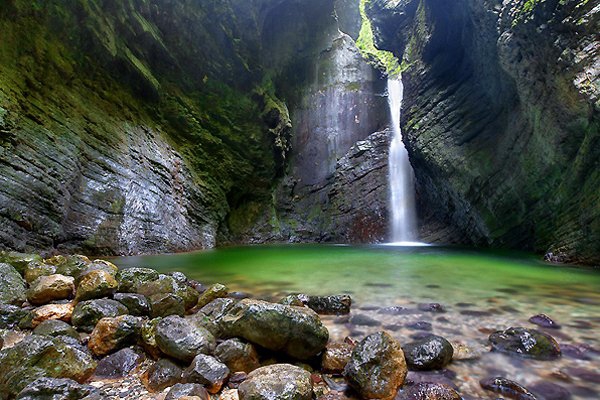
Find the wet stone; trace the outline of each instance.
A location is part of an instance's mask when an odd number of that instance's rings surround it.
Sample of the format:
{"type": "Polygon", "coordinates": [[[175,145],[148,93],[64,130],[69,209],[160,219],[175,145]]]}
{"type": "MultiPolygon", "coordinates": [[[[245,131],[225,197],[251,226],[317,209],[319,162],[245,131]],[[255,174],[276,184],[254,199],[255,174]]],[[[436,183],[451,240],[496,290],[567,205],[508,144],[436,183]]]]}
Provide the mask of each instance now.
{"type": "Polygon", "coordinates": [[[185,396],[194,396],[199,398],[202,400],[209,400],[210,396],[206,389],[201,384],[191,383],[181,384],[183,383],[179,383],[172,386],[164,400],[178,400],[185,396]]]}
{"type": "Polygon", "coordinates": [[[314,311],[322,315],[341,315],[350,313],[350,309],[352,302],[352,298],[346,294],[344,295],[320,296],[309,296],[306,305],[314,311]]]}
{"type": "Polygon", "coordinates": [[[411,324],[407,324],[406,327],[410,329],[417,330],[428,331],[432,331],[432,324],[428,322],[423,321],[419,321],[411,324]]]}
{"type": "Polygon", "coordinates": [[[109,317],[113,318],[118,316],[127,314],[128,311],[126,307],[119,302],[111,299],[98,299],[94,300],[89,300],[78,303],[73,311],[71,323],[77,328],[89,333],[92,332],[98,321],[103,318],[109,317]]]}
{"type": "Polygon", "coordinates": [[[20,307],[8,304],[0,304],[0,329],[12,329],[18,325],[20,321],[28,315],[28,311],[20,307]]]}
{"type": "Polygon", "coordinates": [[[228,293],[228,289],[225,285],[217,283],[210,286],[199,296],[198,301],[196,305],[199,308],[201,308],[218,298],[222,298],[227,297],[228,293]]]}
{"type": "Polygon", "coordinates": [[[0,263],[0,275],[3,279],[0,279],[0,303],[4,303],[19,306],[21,306],[26,299],[26,285],[24,280],[16,269],[11,265],[4,263],[0,263]]]}
{"type": "Polygon", "coordinates": [[[73,400],[79,400],[93,392],[95,390],[92,386],[79,384],[78,382],[70,379],[46,378],[40,378],[26,386],[17,396],[17,400],[35,400],[50,399],[73,400]]]}
{"type": "Polygon", "coordinates": [[[426,383],[416,383],[418,384],[408,386],[402,389],[396,399],[399,400],[462,400],[462,398],[458,392],[452,387],[446,384],[425,382],[426,383]]]}
{"type": "Polygon", "coordinates": [[[71,337],[75,339],[79,339],[79,333],[69,324],[63,321],[57,320],[46,320],[40,324],[33,330],[33,334],[47,336],[55,337],[62,336],[67,336],[71,337]]]}
{"type": "Polygon", "coordinates": [[[97,356],[103,356],[115,351],[134,342],[137,338],[140,331],[142,321],[140,317],[136,317],[129,315],[123,315],[113,318],[102,318],[97,324],[91,334],[89,339],[88,346],[92,353],[97,356]]]}
{"type": "Polygon", "coordinates": [[[560,348],[563,355],[572,358],[582,360],[591,360],[591,354],[594,353],[594,350],[588,346],[579,344],[567,344],[561,343],[560,348]]]}
{"type": "Polygon", "coordinates": [[[186,319],[176,316],[170,316],[161,320],[156,327],[156,342],[160,350],[164,353],[170,356],[185,362],[191,362],[195,356],[201,353],[212,353],[216,346],[216,342],[214,337],[208,330],[191,324],[186,319]]]}
{"type": "Polygon", "coordinates": [[[347,343],[334,343],[328,345],[322,357],[322,361],[321,363],[323,372],[335,374],[341,374],[351,358],[353,350],[355,346],[347,343]]]}
{"type": "Polygon", "coordinates": [[[235,372],[230,375],[227,386],[232,389],[237,389],[241,383],[245,381],[247,378],[248,374],[244,372],[235,372]]]}
{"type": "Polygon", "coordinates": [[[204,385],[210,393],[214,394],[220,391],[230,373],[230,371],[227,366],[215,358],[211,356],[203,354],[199,354],[194,359],[189,367],[183,372],[183,378],[186,383],[198,383],[204,385]]]}
{"type": "Polygon", "coordinates": [[[147,369],[140,377],[145,387],[152,392],[157,392],[181,382],[183,370],[179,366],[167,359],[160,359],[147,369]]]}
{"type": "Polygon", "coordinates": [[[98,362],[98,365],[94,373],[94,378],[99,379],[112,379],[121,378],[126,376],[140,365],[144,358],[141,353],[130,348],[125,348],[105,357],[98,362]]]}
{"type": "Polygon", "coordinates": [[[25,269],[24,276],[26,283],[32,283],[38,278],[42,276],[46,276],[56,274],[57,267],[53,265],[40,262],[30,262],[25,269]]]}
{"type": "Polygon", "coordinates": [[[548,316],[544,314],[533,315],[528,321],[544,328],[555,329],[559,329],[562,327],[561,326],[548,316]]]}
{"type": "Polygon", "coordinates": [[[440,384],[444,385],[449,386],[457,390],[458,388],[454,382],[452,381],[453,377],[452,376],[448,377],[447,370],[440,371],[409,371],[406,378],[405,385],[415,385],[421,383],[431,383],[440,384]]]}
{"type": "Polygon", "coordinates": [[[429,335],[421,339],[404,345],[403,349],[407,364],[410,369],[421,370],[441,369],[451,362],[453,354],[453,347],[446,339],[440,336],[433,335],[429,335]]]}
{"type": "Polygon", "coordinates": [[[113,274],[101,269],[93,270],[84,275],[80,279],[77,287],[76,298],[77,301],[82,301],[111,296],[118,289],[118,284],[113,274]]]}
{"type": "Polygon", "coordinates": [[[159,293],[148,297],[151,310],[151,318],[164,317],[175,315],[182,317],[185,313],[185,302],[181,297],[170,293],[159,293]]]}
{"type": "Polygon", "coordinates": [[[19,323],[19,327],[23,329],[33,329],[43,322],[49,320],[59,320],[67,322],[72,321],[72,315],[74,311],[74,307],[72,303],[65,304],[50,304],[39,307],[36,308],[29,313],[19,323]]]}
{"type": "Polygon", "coordinates": [[[516,382],[500,377],[495,377],[491,378],[487,378],[480,381],[480,386],[484,389],[510,398],[516,400],[537,400],[537,398],[527,389],[516,382]]]}
{"type": "Polygon", "coordinates": [[[403,307],[399,306],[392,306],[390,307],[386,307],[382,308],[377,311],[379,314],[390,315],[406,315],[415,314],[416,310],[403,307]]]}
{"type": "Polygon", "coordinates": [[[91,262],[87,257],[78,255],[71,255],[69,256],[55,256],[51,258],[44,260],[45,263],[52,265],[56,267],[56,273],[73,277],[79,276],[77,275],[91,264],[91,262]]]}
{"type": "Polygon", "coordinates": [[[42,258],[36,254],[30,254],[14,252],[8,252],[0,251],[0,263],[4,263],[10,265],[20,273],[24,273],[25,270],[29,263],[36,262],[43,262],[42,258]]]}
{"type": "Polygon", "coordinates": [[[122,293],[136,293],[143,284],[157,280],[160,274],[155,270],[147,268],[125,268],[127,269],[122,269],[117,273],[116,278],[118,282],[118,291],[122,293]]]}
{"type": "Polygon", "coordinates": [[[149,300],[144,296],[139,294],[133,293],[116,293],[112,298],[127,307],[129,314],[136,316],[149,316],[151,313],[149,300]]]}
{"type": "Polygon", "coordinates": [[[260,368],[250,373],[245,381],[239,385],[239,400],[311,400],[313,395],[311,376],[308,372],[298,367],[287,364],[276,364],[260,368]]]}
{"type": "Polygon", "coordinates": [[[53,275],[41,276],[31,283],[30,287],[27,293],[27,297],[29,302],[34,305],[43,305],[53,301],[72,298],[74,293],[74,278],[63,275],[55,274],[53,275]]]}
{"type": "Polygon", "coordinates": [[[242,371],[248,373],[256,369],[260,366],[258,355],[255,348],[252,344],[243,342],[239,339],[235,338],[224,341],[217,346],[215,350],[214,355],[232,371],[242,371]]]}
{"type": "Polygon", "coordinates": [[[549,335],[539,331],[516,327],[518,328],[510,328],[504,331],[498,331],[488,336],[494,351],[530,358],[541,360],[550,360],[555,359],[561,356],[560,348],[557,342],[549,335]]]}

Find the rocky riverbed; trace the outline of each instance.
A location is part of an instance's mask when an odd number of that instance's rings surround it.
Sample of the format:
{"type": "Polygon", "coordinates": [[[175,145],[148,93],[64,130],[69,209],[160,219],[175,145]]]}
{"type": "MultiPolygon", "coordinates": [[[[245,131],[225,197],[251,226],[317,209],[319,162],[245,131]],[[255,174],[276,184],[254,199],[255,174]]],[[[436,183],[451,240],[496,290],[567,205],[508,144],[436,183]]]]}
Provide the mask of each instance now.
{"type": "MultiPolygon", "coordinates": [[[[515,327],[502,325],[495,311],[478,309],[472,304],[443,305],[438,303],[410,303],[386,307],[362,305],[353,307],[350,295],[313,296],[298,294],[262,299],[230,290],[223,284],[204,285],[178,272],[163,274],[148,268],[119,269],[110,262],[78,256],[57,256],[46,260],[36,255],[1,253],[0,258],[0,338],[0,399],[210,399],[229,400],[262,399],[333,400],[351,398],[378,399],[469,399],[474,398],[547,399],[595,398],[600,375],[596,371],[598,352],[593,346],[575,342],[586,338],[573,338],[552,318],[541,313],[524,322],[515,314],[515,327]],[[515,371],[527,365],[542,378],[515,381],[515,371]],[[493,360],[482,379],[478,359],[493,360]],[[476,330],[475,338],[463,333],[476,330]]],[[[499,300],[493,307],[510,309],[499,300]]]]}

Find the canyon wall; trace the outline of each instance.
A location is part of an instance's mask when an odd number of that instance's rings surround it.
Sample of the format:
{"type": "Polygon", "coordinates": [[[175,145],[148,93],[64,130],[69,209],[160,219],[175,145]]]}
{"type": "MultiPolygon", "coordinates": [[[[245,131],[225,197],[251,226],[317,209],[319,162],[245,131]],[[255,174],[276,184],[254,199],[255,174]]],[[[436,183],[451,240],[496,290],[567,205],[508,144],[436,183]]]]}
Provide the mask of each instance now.
{"type": "Polygon", "coordinates": [[[596,2],[583,0],[513,0],[509,1],[373,0],[367,10],[373,21],[378,46],[393,51],[402,61],[405,90],[402,123],[405,139],[417,177],[423,239],[434,242],[461,243],[547,252],[551,260],[596,264],[600,263],[600,84],[600,8],[596,2]]]}

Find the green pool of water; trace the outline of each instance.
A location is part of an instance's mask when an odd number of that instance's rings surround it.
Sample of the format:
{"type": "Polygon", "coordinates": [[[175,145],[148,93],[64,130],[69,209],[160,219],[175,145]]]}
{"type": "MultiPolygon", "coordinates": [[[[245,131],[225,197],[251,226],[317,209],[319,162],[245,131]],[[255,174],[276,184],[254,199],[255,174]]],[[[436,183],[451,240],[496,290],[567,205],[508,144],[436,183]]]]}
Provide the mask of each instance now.
{"type": "Polygon", "coordinates": [[[352,315],[339,317],[323,317],[333,341],[342,341],[347,335],[359,340],[370,333],[384,329],[392,333],[403,344],[422,333],[423,325],[428,326],[428,331],[446,337],[456,348],[468,355],[451,363],[447,372],[462,394],[471,398],[496,399],[495,395],[480,389],[479,380],[491,376],[502,376],[533,387],[541,382],[559,385],[570,392],[573,399],[600,399],[600,353],[586,350],[584,355],[565,354],[561,359],[550,362],[520,359],[490,352],[487,336],[492,332],[515,326],[541,329],[528,321],[534,314],[545,313],[563,326],[560,330],[548,330],[566,350],[570,346],[599,349],[600,315],[600,271],[575,267],[549,265],[528,254],[481,252],[456,248],[422,247],[289,245],[236,247],[182,254],[119,258],[111,260],[121,267],[151,267],[165,273],[179,271],[204,284],[220,282],[229,286],[231,290],[247,292],[253,296],[275,300],[289,293],[298,292],[314,295],[349,293],[353,299],[352,315]],[[446,313],[432,313],[419,309],[419,303],[439,302],[445,307],[446,313]],[[385,308],[391,306],[403,307],[408,313],[400,315],[390,315],[385,308]]]}

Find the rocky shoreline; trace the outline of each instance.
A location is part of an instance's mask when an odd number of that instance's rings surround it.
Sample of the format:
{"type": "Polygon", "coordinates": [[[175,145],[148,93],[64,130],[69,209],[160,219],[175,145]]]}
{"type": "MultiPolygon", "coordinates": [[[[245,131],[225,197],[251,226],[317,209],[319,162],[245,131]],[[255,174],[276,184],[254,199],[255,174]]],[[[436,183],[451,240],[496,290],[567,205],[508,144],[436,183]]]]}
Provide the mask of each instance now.
{"type": "MultiPolygon", "coordinates": [[[[417,373],[441,370],[454,361],[470,358],[468,349],[458,348],[443,337],[432,334],[424,326],[420,335],[397,339],[384,330],[371,333],[358,342],[349,337],[335,342],[320,315],[345,315],[350,313],[352,300],[348,295],[318,296],[292,294],[276,302],[255,299],[244,293],[231,292],[222,284],[206,286],[178,272],[163,274],[148,268],[120,269],[105,260],[90,260],[83,256],[58,256],[47,259],[34,255],[0,252],[0,345],[0,399],[185,399],[254,400],[258,399],[333,400],[352,398],[377,399],[460,399],[469,397],[459,392],[452,382],[417,373]]],[[[547,361],[561,357],[561,349],[555,339],[546,332],[517,327],[489,333],[489,350],[516,357],[547,361]]],[[[500,376],[482,380],[479,385],[488,392],[514,399],[545,399],[516,382],[500,376]]],[[[556,328],[557,324],[545,315],[536,315],[531,322],[544,328],[556,328]]],[[[419,305],[424,312],[444,313],[444,306],[434,303],[419,305]]],[[[400,315],[403,309],[391,307],[386,312],[400,315]]]]}

